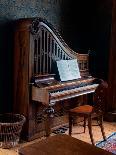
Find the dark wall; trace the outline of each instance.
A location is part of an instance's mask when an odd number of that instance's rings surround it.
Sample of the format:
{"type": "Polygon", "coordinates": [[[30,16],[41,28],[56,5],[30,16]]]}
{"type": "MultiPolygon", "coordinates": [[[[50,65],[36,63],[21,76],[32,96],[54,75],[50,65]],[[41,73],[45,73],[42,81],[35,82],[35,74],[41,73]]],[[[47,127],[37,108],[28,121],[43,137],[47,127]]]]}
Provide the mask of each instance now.
{"type": "Polygon", "coordinates": [[[91,46],[91,42],[92,33],[92,29],[91,29],[93,25],[92,24],[94,17],[95,19],[96,10],[95,6],[96,8],[95,2],[93,2],[89,0],[87,1],[83,0],[81,0],[76,1],[68,1],[67,6],[62,9],[62,14],[65,16],[62,16],[63,20],[62,19],[63,30],[64,36],[72,48],[76,51],[79,49],[87,49],[91,46]]]}
{"type": "Polygon", "coordinates": [[[0,83],[0,97],[1,101],[0,106],[0,112],[8,112],[12,110],[12,89],[13,85],[12,85],[13,65],[13,21],[20,18],[40,17],[46,18],[50,23],[52,23],[58,30],[60,29],[60,25],[61,9],[62,0],[35,0],[31,1],[25,0],[1,0],[0,3],[0,64],[1,62],[0,69],[1,74],[0,83]]]}
{"type": "Polygon", "coordinates": [[[108,64],[109,49],[110,41],[111,26],[112,14],[112,0],[93,0],[95,1],[89,0],[78,0],[76,1],[68,1],[68,3],[64,5],[64,9],[62,9],[62,14],[65,16],[62,16],[62,20],[63,34],[64,37],[67,42],[73,50],[78,51],[82,53],[84,52],[87,53],[89,48],[91,51],[90,56],[91,58],[90,63],[90,67],[91,73],[95,76],[102,78],[107,79],[108,75],[107,76],[108,64]]]}
{"type": "Polygon", "coordinates": [[[98,77],[102,78],[102,77],[107,80],[108,78],[108,73],[109,61],[110,43],[111,34],[112,16],[112,0],[100,0],[96,1],[96,19],[94,19],[94,26],[93,24],[94,29],[93,34],[95,34],[94,41],[94,47],[96,54],[96,72],[98,77]]]}

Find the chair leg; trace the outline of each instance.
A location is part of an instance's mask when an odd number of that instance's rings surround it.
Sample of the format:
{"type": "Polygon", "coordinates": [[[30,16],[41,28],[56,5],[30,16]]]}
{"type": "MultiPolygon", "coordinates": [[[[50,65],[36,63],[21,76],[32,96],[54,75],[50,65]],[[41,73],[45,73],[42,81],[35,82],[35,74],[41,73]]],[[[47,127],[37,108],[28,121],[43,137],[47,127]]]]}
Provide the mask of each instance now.
{"type": "Polygon", "coordinates": [[[86,119],[88,118],[84,117],[84,132],[85,134],[86,126],[86,119]]]}
{"type": "Polygon", "coordinates": [[[88,127],[91,140],[93,146],[94,145],[95,145],[92,132],[92,118],[90,117],[88,117],[88,127]]]}
{"type": "Polygon", "coordinates": [[[106,138],[103,125],[103,116],[100,116],[99,119],[99,123],[100,121],[99,125],[101,129],[102,135],[104,140],[106,140],[106,138]]]}
{"type": "Polygon", "coordinates": [[[69,133],[70,137],[72,133],[72,128],[73,120],[72,115],[71,117],[69,113],[69,133]]]}

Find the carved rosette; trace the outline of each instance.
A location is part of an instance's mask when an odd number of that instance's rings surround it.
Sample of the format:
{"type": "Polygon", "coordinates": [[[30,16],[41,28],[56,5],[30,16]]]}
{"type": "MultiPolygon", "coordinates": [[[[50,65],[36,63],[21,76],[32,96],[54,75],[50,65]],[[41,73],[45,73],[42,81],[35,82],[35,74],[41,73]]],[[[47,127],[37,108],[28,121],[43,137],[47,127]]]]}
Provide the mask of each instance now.
{"type": "Polygon", "coordinates": [[[53,107],[49,106],[51,107],[46,108],[45,113],[46,115],[47,113],[47,116],[52,118],[53,116],[54,118],[54,111],[53,107]]]}
{"type": "Polygon", "coordinates": [[[31,33],[35,35],[36,34],[38,34],[39,30],[39,22],[40,22],[39,18],[37,18],[33,20],[32,23],[31,27],[30,28],[31,33]]]}

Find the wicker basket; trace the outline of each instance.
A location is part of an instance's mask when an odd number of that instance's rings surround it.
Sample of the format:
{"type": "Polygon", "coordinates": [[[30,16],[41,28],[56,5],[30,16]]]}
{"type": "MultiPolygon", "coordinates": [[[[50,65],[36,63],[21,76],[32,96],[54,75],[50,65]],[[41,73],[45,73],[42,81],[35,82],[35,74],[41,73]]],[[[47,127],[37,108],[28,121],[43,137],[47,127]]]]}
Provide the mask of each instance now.
{"type": "Polygon", "coordinates": [[[10,148],[16,146],[18,143],[20,138],[20,134],[22,129],[22,127],[26,119],[23,115],[18,114],[14,114],[8,113],[10,114],[0,114],[0,147],[3,148],[10,148]]]}

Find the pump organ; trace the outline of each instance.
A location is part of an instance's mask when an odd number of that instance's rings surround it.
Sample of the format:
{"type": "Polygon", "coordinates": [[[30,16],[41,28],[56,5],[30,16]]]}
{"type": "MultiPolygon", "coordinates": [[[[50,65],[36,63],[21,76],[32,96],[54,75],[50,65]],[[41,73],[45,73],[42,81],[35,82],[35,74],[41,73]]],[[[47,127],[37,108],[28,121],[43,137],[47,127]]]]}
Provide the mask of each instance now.
{"type": "Polygon", "coordinates": [[[50,126],[54,128],[60,125],[67,123],[67,119],[66,114],[69,108],[74,106],[73,103],[74,102],[78,104],[77,96],[81,96],[95,91],[95,90],[98,85],[95,81],[95,78],[89,76],[88,61],[89,57],[88,54],[80,54],[75,52],[71,49],[68,46],[64,41],[56,29],[49,23],[45,19],[39,18],[33,18],[29,19],[21,19],[15,22],[15,30],[14,65],[14,112],[20,113],[26,116],[26,122],[23,129],[22,137],[28,140],[31,140],[35,138],[40,137],[44,135],[49,135],[50,126]],[[58,60],[62,59],[66,60],[71,59],[77,59],[81,75],[82,78],[76,80],[70,81],[63,83],[55,80],[53,74],[51,74],[51,70],[52,62],[58,60]],[[54,115],[52,119],[49,118],[54,115]],[[62,110],[62,105],[64,110],[62,110]]]}

